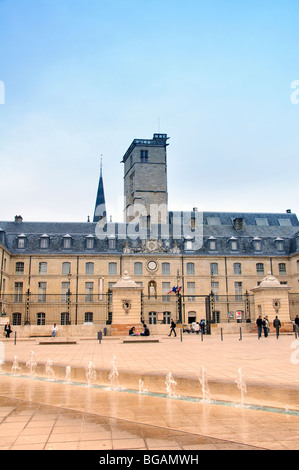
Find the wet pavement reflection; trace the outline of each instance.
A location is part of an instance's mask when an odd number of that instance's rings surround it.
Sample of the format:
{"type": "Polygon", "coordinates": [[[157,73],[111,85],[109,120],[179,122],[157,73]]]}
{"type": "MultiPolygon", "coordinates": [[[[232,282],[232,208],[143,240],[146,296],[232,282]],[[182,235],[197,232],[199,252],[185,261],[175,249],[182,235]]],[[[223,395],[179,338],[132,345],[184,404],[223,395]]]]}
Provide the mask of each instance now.
{"type": "Polygon", "coordinates": [[[1,375],[0,414],[0,450],[26,449],[31,450],[122,450],[150,450],[161,449],[165,450],[244,449],[294,449],[298,447],[299,429],[299,421],[297,416],[279,415],[237,408],[228,408],[198,403],[190,403],[177,400],[93,388],[83,384],[74,385],[1,375]]]}

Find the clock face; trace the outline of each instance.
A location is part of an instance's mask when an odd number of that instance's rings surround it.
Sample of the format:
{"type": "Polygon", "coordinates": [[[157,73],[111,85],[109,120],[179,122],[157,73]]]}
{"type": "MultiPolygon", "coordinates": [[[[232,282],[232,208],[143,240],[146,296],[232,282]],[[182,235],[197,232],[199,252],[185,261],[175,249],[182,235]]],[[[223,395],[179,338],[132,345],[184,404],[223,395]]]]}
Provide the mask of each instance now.
{"type": "Polygon", "coordinates": [[[148,265],[147,265],[149,270],[151,271],[155,271],[157,268],[157,263],[154,261],[149,261],[148,265]]]}

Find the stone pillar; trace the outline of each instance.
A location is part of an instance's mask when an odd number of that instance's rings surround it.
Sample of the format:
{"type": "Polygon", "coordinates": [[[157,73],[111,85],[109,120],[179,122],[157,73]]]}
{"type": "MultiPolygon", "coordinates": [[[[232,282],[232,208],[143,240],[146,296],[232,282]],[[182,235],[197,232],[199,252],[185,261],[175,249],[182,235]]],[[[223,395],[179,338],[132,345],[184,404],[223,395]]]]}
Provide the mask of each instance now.
{"type": "Polygon", "coordinates": [[[290,287],[286,285],[281,285],[279,281],[269,272],[265,278],[264,278],[259,287],[253,289],[255,305],[255,321],[261,315],[263,319],[266,315],[268,317],[270,325],[270,329],[273,329],[273,319],[277,316],[281,322],[282,326],[282,331],[292,331],[292,323],[290,318],[289,295],[290,287]]]}
{"type": "Polygon", "coordinates": [[[141,296],[142,288],[129,276],[127,271],[125,271],[123,277],[111,288],[112,294],[112,306],[111,304],[112,313],[111,336],[119,335],[128,336],[130,328],[134,326],[137,334],[143,331],[143,326],[141,322],[141,296]]]}

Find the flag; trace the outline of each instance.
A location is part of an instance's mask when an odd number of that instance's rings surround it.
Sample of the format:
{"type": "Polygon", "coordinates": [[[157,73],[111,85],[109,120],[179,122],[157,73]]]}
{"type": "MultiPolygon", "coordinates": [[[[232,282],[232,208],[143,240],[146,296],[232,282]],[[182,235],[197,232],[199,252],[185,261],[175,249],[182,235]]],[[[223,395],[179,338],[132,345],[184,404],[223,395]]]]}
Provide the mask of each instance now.
{"type": "Polygon", "coordinates": [[[175,285],[170,292],[169,291],[168,295],[172,293],[175,293],[176,294],[180,292],[181,291],[181,287],[177,287],[179,286],[175,287],[175,285]]]}

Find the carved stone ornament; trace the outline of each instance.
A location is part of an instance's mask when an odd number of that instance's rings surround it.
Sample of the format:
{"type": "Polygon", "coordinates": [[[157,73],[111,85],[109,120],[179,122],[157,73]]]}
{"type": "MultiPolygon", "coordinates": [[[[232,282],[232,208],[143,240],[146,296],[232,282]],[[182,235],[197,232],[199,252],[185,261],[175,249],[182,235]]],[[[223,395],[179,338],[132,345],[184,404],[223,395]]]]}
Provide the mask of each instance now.
{"type": "Polygon", "coordinates": [[[281,303],[279,299],[274,299],[273,302],[273,306],[275,310],[276,313],[278,313],[281,307],[281,303]]]}
{"type": "Polygon", "coordinates": [[[134,252],[149,253],[162,253],[169,252],[169,243],[166,242],[165,245],[162,240],[158,239],[149,239],[147,240],[142,240],[141,245],[135,248],[134,252]]]}
{"type": "Polygon", "coordinates": [[[131,306],[131,300],[122,300],[122,306],[125,311],[125,314],[129,314],[129,312],[131,308],[132,304],[131,306]]]}

